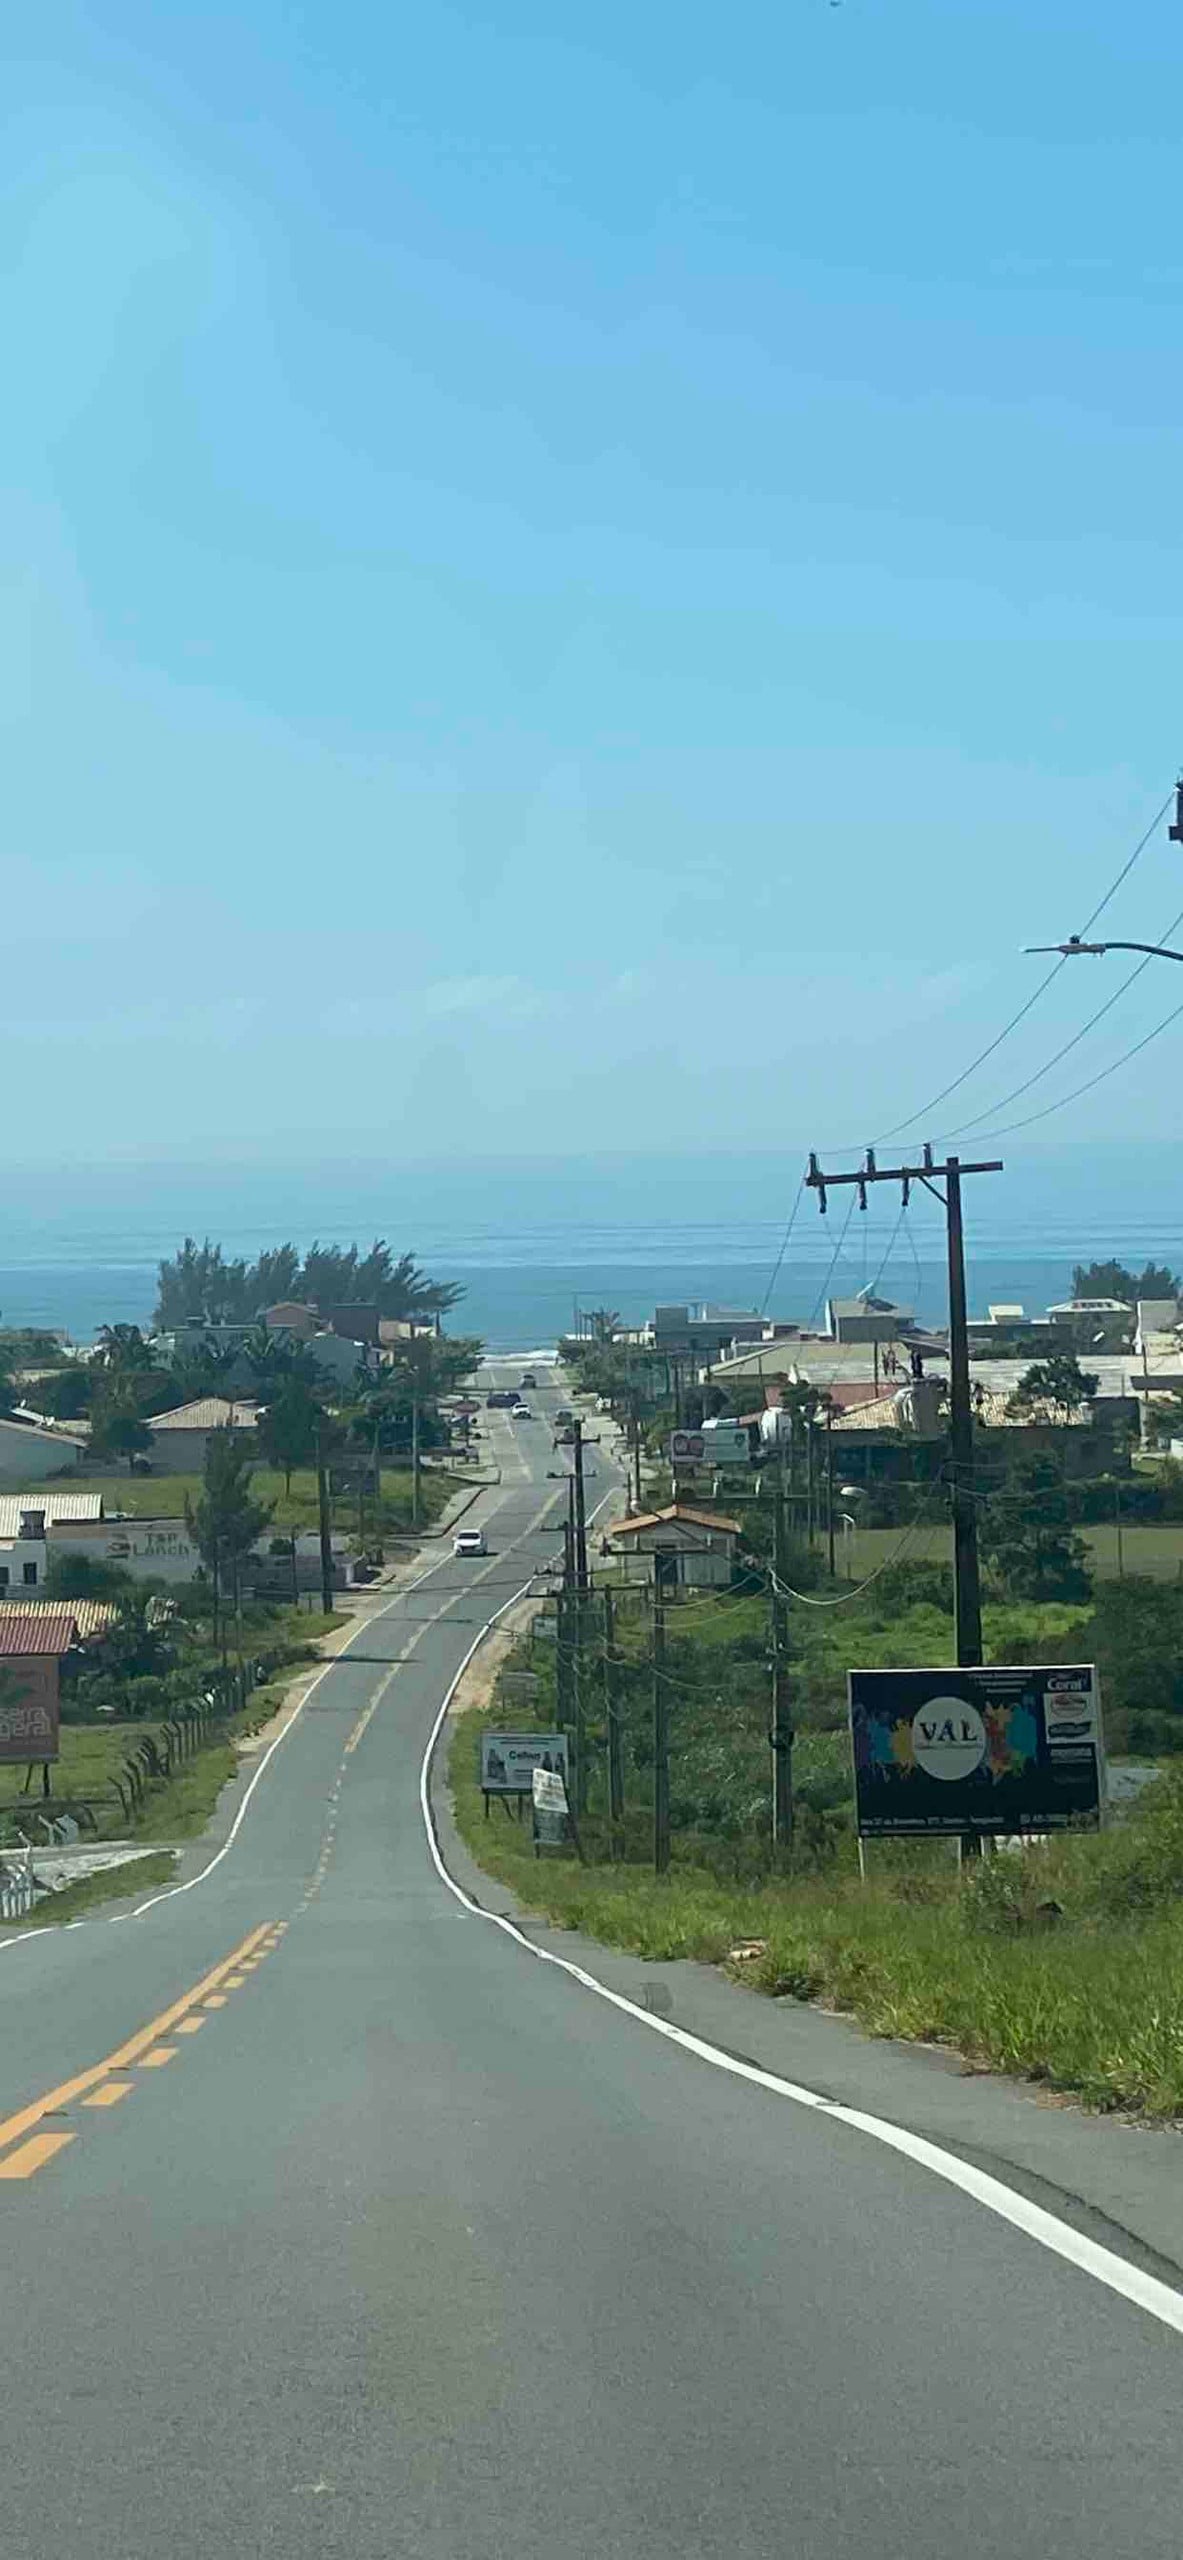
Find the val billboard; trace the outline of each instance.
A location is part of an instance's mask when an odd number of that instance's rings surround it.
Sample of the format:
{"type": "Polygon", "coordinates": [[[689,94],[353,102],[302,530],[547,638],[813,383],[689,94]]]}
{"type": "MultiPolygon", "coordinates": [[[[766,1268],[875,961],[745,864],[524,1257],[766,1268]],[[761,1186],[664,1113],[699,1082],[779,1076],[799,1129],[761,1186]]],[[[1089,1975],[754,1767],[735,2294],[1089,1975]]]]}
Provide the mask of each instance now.
{"type": "Polygon", "coordinates": [[[849,1671],[848,1682],[858,1830],[863,1837],[963,1834],[1014,1836],[1099,1824],[1104,1772],[1099,1690],[1094,1666],[1052,1665],[849,1671]]]}

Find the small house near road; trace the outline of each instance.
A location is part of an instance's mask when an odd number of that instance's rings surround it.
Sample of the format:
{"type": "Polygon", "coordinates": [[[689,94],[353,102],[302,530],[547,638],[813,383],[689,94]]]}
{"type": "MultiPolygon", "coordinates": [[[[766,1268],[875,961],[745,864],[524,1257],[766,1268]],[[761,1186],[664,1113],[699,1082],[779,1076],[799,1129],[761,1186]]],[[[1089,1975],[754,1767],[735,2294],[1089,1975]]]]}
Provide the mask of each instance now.
{"type": "Polygon", "coordinates": [[[741,1524],[731,1517],[682,1504],[673,1504],[660,1511],[635,1515],[610,1525],[605,1532],[602,1553],[618,1562],[623,1580],[659,1583],[664,1587],[721,1587],[732,1582],[742,1533],[741,1524]]]}
{"type": "Polygon", "coordinates": [[[161,1473],[200,1474],[203,1470],[208,1439],[215,1429],[228,1427],[248,1441],[255,1439],[259,1407],[253,1399],[233,1399],[215,1395],[208,1396],[147,1419],[152,1441],[150,1464],[161,1473]]]}
{"type": "Polygon", "coordinates": [[[0,1419],[0,1484],[23,1486],[61,1475],[76,1468],[87,1452],[87,1433],[55,1428],[45,1423],[5,1417],[0,1419]]]}

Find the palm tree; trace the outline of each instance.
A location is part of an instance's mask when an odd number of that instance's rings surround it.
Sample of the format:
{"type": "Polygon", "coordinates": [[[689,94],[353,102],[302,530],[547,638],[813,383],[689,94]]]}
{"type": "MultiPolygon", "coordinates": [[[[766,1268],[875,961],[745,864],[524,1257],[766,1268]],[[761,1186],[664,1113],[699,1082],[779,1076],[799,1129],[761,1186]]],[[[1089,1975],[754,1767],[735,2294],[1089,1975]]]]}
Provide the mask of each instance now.
{"type": "Polygon", "coordinates": [[[610,1344],[621,1326],[621,1317],[618,1311],[605,1308],[589,1310],[588,1319],[591,1339],[600,1344],[610,1344]]]}
{"type": "Polygon", "coordinates": [[[94,1357],[97,1366],[112,1372],[142,1372],[156,1367],[156,1352],[135,1323],[103,1324],[97,1333],[94,1357]]]}

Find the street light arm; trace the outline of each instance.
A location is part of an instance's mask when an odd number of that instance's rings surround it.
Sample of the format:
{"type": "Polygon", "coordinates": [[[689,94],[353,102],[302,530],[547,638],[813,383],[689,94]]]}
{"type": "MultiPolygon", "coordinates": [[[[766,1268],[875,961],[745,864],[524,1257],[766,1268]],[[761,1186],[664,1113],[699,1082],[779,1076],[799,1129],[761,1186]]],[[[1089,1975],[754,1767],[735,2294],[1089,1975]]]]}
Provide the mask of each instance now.
{"type": "Polygon", "coordinates": [[[1183,962],[1183,952],[1166,946],[1154,945],[1139,941],[1118,940],[1095,943],[1087,943],[1074,935],[1065,942],[1049,946],[1025,946],[1028,955],[1058,952],[1066,957],[1081,954],[1100,955],[1113,951],[1128,951],[1183,962]]]}

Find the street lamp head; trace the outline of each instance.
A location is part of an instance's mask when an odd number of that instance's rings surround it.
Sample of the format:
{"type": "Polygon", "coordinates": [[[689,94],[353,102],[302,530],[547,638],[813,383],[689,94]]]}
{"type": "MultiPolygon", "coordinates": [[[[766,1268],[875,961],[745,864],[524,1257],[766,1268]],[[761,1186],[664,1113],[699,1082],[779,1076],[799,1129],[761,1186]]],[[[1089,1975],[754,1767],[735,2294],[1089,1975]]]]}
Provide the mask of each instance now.
{"type": "Polygon", "coordinates": [[[1084,954],[1101,955],[1111,947],[1107,943],[1086,942],[1080,936],[1072,935],[1064,942],[1047,946],[1025,946],[1028,955],[1057,952],[1066,957],[1084,954]]]}

